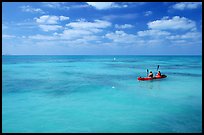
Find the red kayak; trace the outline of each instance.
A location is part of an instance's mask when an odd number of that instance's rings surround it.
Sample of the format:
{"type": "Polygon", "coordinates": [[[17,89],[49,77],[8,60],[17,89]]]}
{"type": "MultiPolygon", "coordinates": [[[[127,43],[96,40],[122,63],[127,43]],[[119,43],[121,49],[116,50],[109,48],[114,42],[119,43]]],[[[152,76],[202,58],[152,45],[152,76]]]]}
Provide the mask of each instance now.
{"type": "Polygon", "coordinates": [[[141,78],[143,77],[138,77],[138,80],[147,81],[145,80],[149,80],[160,79],[168,77],[166,75],[162,75],[160,76],[156,76],[152,78],[151,77],[147,77],[141,78]]]}

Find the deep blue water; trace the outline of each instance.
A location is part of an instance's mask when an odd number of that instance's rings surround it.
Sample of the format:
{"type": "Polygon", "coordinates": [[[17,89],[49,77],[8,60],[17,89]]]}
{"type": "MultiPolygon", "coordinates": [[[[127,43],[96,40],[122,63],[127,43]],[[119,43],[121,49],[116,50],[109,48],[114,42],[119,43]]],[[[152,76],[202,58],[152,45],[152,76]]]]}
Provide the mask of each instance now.
{"type": "Polygon", "coordinates": [[[202,56],[3,56],[2,71],[2,121],[3,133],[12,132],[155,132],[194,132],[202,132],[202,56]],[[162,74],[166,74],[167,78],[159,80],[149,81],[138,81],[137,76],[146,76],[146,70],[152,71],[156,74],[157,65],[160,65],[160,70],[162,74]]]}

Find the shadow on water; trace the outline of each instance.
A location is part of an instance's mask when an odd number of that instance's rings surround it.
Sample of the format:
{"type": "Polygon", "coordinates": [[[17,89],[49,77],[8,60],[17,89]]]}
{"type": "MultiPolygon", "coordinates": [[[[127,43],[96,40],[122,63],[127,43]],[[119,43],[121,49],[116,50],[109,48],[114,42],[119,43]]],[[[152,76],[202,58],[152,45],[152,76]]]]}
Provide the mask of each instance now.
{"type": "Polygon", "coordinates": [[[103,80],[108,81],[106,82],[113,80],[111,81],[124,80],[130,80],[135,79],[135,75],[132,74],[118,75],[102,74],[94,74],[96,75],[93,74],[91,75],[89,75],[85,76],[89,79],[94,80],[103,80]]]}
{"type": "Polygon", "coordinates": [[[78,93],[86,95],[90,92],[96,91],[107,90],[103,88],[105,87],[105,86],[93,84],[92,85],[90,84],[84,84],[80,85],[74,84],[70,84],[66,86],[61,86],[56,88],[56,87],[53,88],[48,91],[44,91],[43,93],[50,96],[55,97],[59,97],[69,95],[76,94],[78,93]]]}
{"type": "Polygon", "coordinates": [[[60,74],[64,75],[67,76],[65,75],[74,76],[78,76],[79,77],[84,75],[84,73],[80,72],[73,71],[75,72],[71,71],[64,71],[60,72],[60,74]]]}
{"type": "Polygon", "coordinates": [[[78,72],[74,73],[68,72],[63,72],[63,74],[68,75],[70,76],[66,79],[61,79],[53,76],[41,79],[20,79],[4,80],[3,91],[4,92],[9,93],[13,93],[34,92],[41,92],[47,94],[45,95],[59,96],[63,96],[68,94],[77,93],[85,93],[93,91],[104,90],[103,88],[107,88],[109,89],[115,86],[119,87],[120,85],[121,84],[117,81],[132,79],[136,76],[128,75],[111,75],[105,74],[107,75],[99,74],[101,75],[87,74],[83,74],[78,72]]]}
{"type": "Polygon", "coordinates": [[[165,79],[160,79],[156,80],[158,79],[154,80],[142,81],[138,81],[138,87],[139,87],[143,90],[161,90],[161,85],[160,84],[168,80],[166,79],[168,78],[163,78],[165,79]]]}
{"type": "Polygon", "coordinates": [[[45,88],[47,89],[51,89],[51,91],[47,91],[48,94],[52,94],[54,96],[62,96],[67,94],[80,93],[86,93],[90,92],[95,91],[105,90],[117,87],[118,88],[123,88],[123,85],[119,82],[122,81],[133,80],[135,79],[135,75],[119,75],[101,74],[81,74],[78,79],[78,81],[65,81],[63,84],[61,83],[63,82],[59,83],[63,85],[60,86],[54,83],[52,86],[45,88]],[[56,85],[58,86],[56,89],[56,85]]]}
{"type": "Polygon", "coordinates": [[[20,93],[29,91],[34,90],[40,88],[38,87],[44,85],[45,81],[42,79],[16,79],[14,80],[8,80],[4,82],[2,88],[3,92],[10,93],[20,93]]]}

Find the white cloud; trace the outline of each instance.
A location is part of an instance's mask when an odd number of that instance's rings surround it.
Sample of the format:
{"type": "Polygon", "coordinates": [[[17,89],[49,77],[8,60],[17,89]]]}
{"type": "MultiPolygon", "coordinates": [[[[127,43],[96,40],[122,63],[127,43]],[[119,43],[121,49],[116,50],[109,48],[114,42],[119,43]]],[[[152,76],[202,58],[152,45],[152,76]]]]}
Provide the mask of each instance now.
{"type": "Polygon", "coordinates": [[[101,39],[101,36],[97,36],[92,34],[90,31],[74,29],[67,29],[69,30],[64,30],[63,33],[56,33],[56,32],[51,35],[52,36],[46,35],[41,35],[39,34],[31,36],[28,36],[29,39],[40,41],[39,43],[44,43],[44,41],[51,42],[57,44],[61,43],[63,44],[75,46],[76,45],[85,45],[89,44],[90,41],[95,41],[95,42],[101,39]]]}
{"type": "Polygon", "coordinates": [[[36,22],[40,28],[44,31],[54,31],[59,29],[63,27],[61,26],[56,24],[60,23],[58,22],[60,21],[64,21],[69,19],[69,17],[63,16],[57,16],[43,15],[43,16],[38,17],[40,18],[33,18],[37,21],[36,22]]]}
{"type": "Polygon", "coordinates": [[[71,27],[73,29],[78,29],[90,31],[96,33],[101,32],[103,28],[106,28],[112,25],[110,22],[101,20],[94,20],[94,22],[89,22],[84,20],[80,20],[76,22],[72,22],[68,24],[66,24],[66,26],[71,27]]]}
{"type": "Polygon", "coordinates": [[[36,18],[36,22],[40,24],[57,24],[59,19],[59,17],[58,16],[54,16],[44,15],[39,18],[36,18]]]}
{"type": "Polygon", "coordinates": [[[148,16],[152,15],[153,12],[151,11],[147,11],[143,14],[146,16],[148,16]]]}
{"type": "Polygon", "coordinates": [[[145,45],[147,46],[158,45],[162,44],[165,40],[164,38],[154,38],[148,39],[145,37],[141,37],[135,34],[130,34],[126,33],[123,31],[116,31],[114,32],[108,33],[104,36],[107,38],[112,40],[113,42],[111,43],[115,43],[120,44],[118,43],[126,44],[126,46],[141,46],[145,45]]]}
{"type": "Polygon", "coordinates": [[[64,16],[60,16],[60,20],[62,21],[67,20],[69,20],[69,17],[64,16]]]}
{"type": "Polygon", "coordinates": [[[141,31],[137,32],[137,35],[140,37],[150,36],[155,37],[162,36],[166,36],[170,35],[170,33],[165,31],[155,30],[144,30],[146,31],[141,31]]]}
{"type": "Polygon", "coordinates": [[[63,10],[67,10],[77,8],[87,8],[91,6],[85,3],[79,3],[79,2],[76,4],[70,4],[70,2],[42,2],[44,6],[55,9],[63,10]]]}
{"type": "Polygon", "coordinates": [[[42,2],[44,6],[55,9],[69,9],[69,7],[65,6],[64,7],[65,2],[42,2]]]}
{"type": "Polygon", "coordinates": [[[94,7],[99,10],[103,10],[113,8],[125,8],[129,6],[125,4],[126,5],[120,5],[113,2],[87,2],[87,4],[94,7]]]}
{"type": "Polygon", "coordinates": [[[22,6],[20,7],[24,13],[25,12],[38,13],[45,13],[42,9],[38,8],[34,8],[28,5],[24,6],[22,6]]]}
{"type": "Polygon", "coordinates": [[[99,20],[94,20],[94,22],[89,22],[81,20],[77,22],[72,22],[66,25],[67,26],[69,26],[73,28],[80,28],[84,29],[95,28],[105,28],[111,26],[111,23],[107,21],[99,20]]]}
{"type": "Polygon", "coordinates": [[[76,39],[70,40],[68,41],[71,43],[75,45],[78,44],[76,45],[80,44],[83,45],[81,44],[86,45],[84,44],[88,45],[88,43],[90,47],[90,41],[96,41],[100,39],[100,37],[99,36],[91,35],[85,35],[81,37],[76,39]]]}
{"type": "Polygon", "coordinates": [[[61,26],[59,25],[49,25],[39,24],[41,25],[37,25],[44,31],[55,31],[64,27],[61,26]]]}
{"type": "MultiPolygon", "coordinates": [[[[28,37],[31,39],[40,40],[56,40],[60,42],[65,42],[70,44],[77,43],[81,43],[86,44],[84,43],[89,43],[89,41],[93,41],[95,42],[100,40],[102,36],[96,35],[98,33],[102,31],[103,31],[103,29],[108,27],[111,26],[111,23],[107,21],[99,20],[95,20],[92,22],[84,21],[86,20],[82,19],[75,22],[68,23],[66,26],[68,26],[62,31],[64,32],[55,32],[51,35],[53,36],[43,35],[36,35],[28,37]]],[[[43,20],[47,20],[46,19],[42,19],[43,21],[38,21],[39,25],[40,28],[45,31],[54,31],[62,28],[62,26],[57,25],[53,24],[53,22],[49,23],[46,21],[43,20]],[[46,24],[43,24],[44,23],[46,24]]]]}
{"type": "Polygon", "coordinates": [[[3,33],[2,38],[6,38],[10,39],[11,38],[15,38],[17,36],[4,34],[3,33]]]}
{"type": "Polygon", "coordinates": [[[97,9],[101,10],[102,9],[107,9],[112,7],[113,3],[114,2],[88,2],[86,3],[96,8],[97,9]]]}
{"type": "Polygon", "coordinates": [[[59,36],[63,39],[68,39],[79,38],[85,36],[90,35],[93,33],[91,32],[86,30],[80,29],[68,29],[64,30],[62,34],[59,34],[59,36]]]}
{"type": "Polygon", "coordinates": [[[146,40],[144,41],[146,42],[141,44],[154,45],[160,45],[164,44],[169,45],[187,45],[198,44],[200,40],[202,34],[196,31],[196,26],[195,22],[184,17],[174,16],[172,19],[167,16],[166,16],[161,19],[162,20],[158,20],[151,22],[150,22],[147,24],[150,29],[149,30],[139,31],[137,33],[137,38],[141,41],[146,40]],[[186,30],[184,31],[176,31],[174,30],[179,30],[186,30]]]}
{"type": "Polygon", "coordinates": [[[33,18],[35,19],[37,23],[42,24],[56,24],[60,22],[58,21],[62,21],[70,19],[68,18],[70,17],[62,16],[58,16],[46,15],[42,15],[44,16],[40,16],[39,18],[33,18]]]}
{"type": "Polygon", "coordinates": [[[37,34],[37,35],[32,36],[28,36],[29,39],[42,40],[56,40],[57,38],[53,36],[50,36],[37,34]]]}
{"type": "Polygon", "coordinates": [[[133,19],[137,17],[137,14],[135,13],[133,14],[126,14],[116,15],[112,14],[104,16],[102,18],[107,20],[120,19],[133,19]]]}
{"type": "Polygon", "coordinates": [[[122,2],[123,4],[127,4],[128,6],[132,6],[136,7],[137,6],[141,6],[147,4],[147,2],[122,2]]]}
{"type": "Polygon", "coordinates": [[[61,4],[60,2],[42,2],[46,5],[45,6],[52,8],[59,8],[61,4]]]}
{"type": "Polygon", "coordinates": [[[80,20],[66,24],[67,27],[65,29],[62,33],[54,33],[54,35],[59,37],[62,40],[66,40],[70,42],[82,42],[83,40],[83,43],[90,41],[95,41],[99,39],[99,36],[95,35],[98,33],[102,31],[103,31],[103,29],[108,27],[111,26],[111,23],[107,21],[99,20],[95,20],[92,22],[87,21],[83,19],[80,19],[80,20]]]}
{"type": "Polygon", "coordinates": [[[95,41],[100,39],[100,37],[95,35],[86,35],[88,36],[84,36],[83,39],[87,41],[91,41],[94,40],[95,41]]]}
{"type": "Polygon", "coordinates": [[[135,27],[134,26],[130,24],[119,25],[117,24],[116,23],[115,28],[122,29],[131,28],[135,27]]]}
{"type": "Polygon", "coordinates": [[[25,21],[17,23],[15,23],[16,26],[15,27],[27,29],[31,29],[36,28],[36,23],[32,21],[28,20],[25,20],[25,21]]]}
{"type": "Polygon", "coordinates": [[[172,6],[173,9],[181,10],[190,9],[195,9],[202,5],[202,2],[181,2],[179,3],[178,3],[172,6]]]}
{"type": "Polygon", "coordinates": [[[194,40],[198,39],[202,36],[201,33],[197,32],[187,32],[187,33],[180,35],[173,35],[166,38],[169,39],[173,40],[178,39],[183,40],[192,39],[196,39],[194,40]]]}
{"type": "Polygon", "coordinates": [[[86,4],[77,5],[79,4],[70,6],[68,7],[72,8],[87,8],[91,6],[86,4]]]}
{"type": "Polygon", "coordinates": [[[115,33],[111,32],[112,33],[107,33],[105,36],[105,37],[114,41],[114,42],[123,43],[131,43],[135,42],[137,38],[136,35],[130,34],[128,34],[123,31],[115,31],[115,33]]]}
{"type": "Polygon", "coordinates": [[[160,20],[155,20],[157,21],[150,22],[147,24],[149,28],[153,29],[164,30],[180,30],[178,29],[185,30],[194,29],[195,31],[196,27],[196,23],[193,21],[184,17],[175,16],[171,19],[168,18],[170,17],[165,17],[160,20]]]}

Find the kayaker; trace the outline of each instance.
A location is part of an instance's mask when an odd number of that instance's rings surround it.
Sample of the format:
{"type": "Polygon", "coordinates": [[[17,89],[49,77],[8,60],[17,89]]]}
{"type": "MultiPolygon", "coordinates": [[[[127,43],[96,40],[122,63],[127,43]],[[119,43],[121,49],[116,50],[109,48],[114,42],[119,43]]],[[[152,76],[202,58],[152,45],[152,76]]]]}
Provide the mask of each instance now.
{"type": "Polygon", "coordinates": [[[153,78],[153,74],[151,70],[148,76],[149,77],[153,78]]]}
{"type": "Polygon", "coordinates": [[[157,76],[160,77],[161,77],[161,73],[162,72],[158,71],[157,76]]]}

